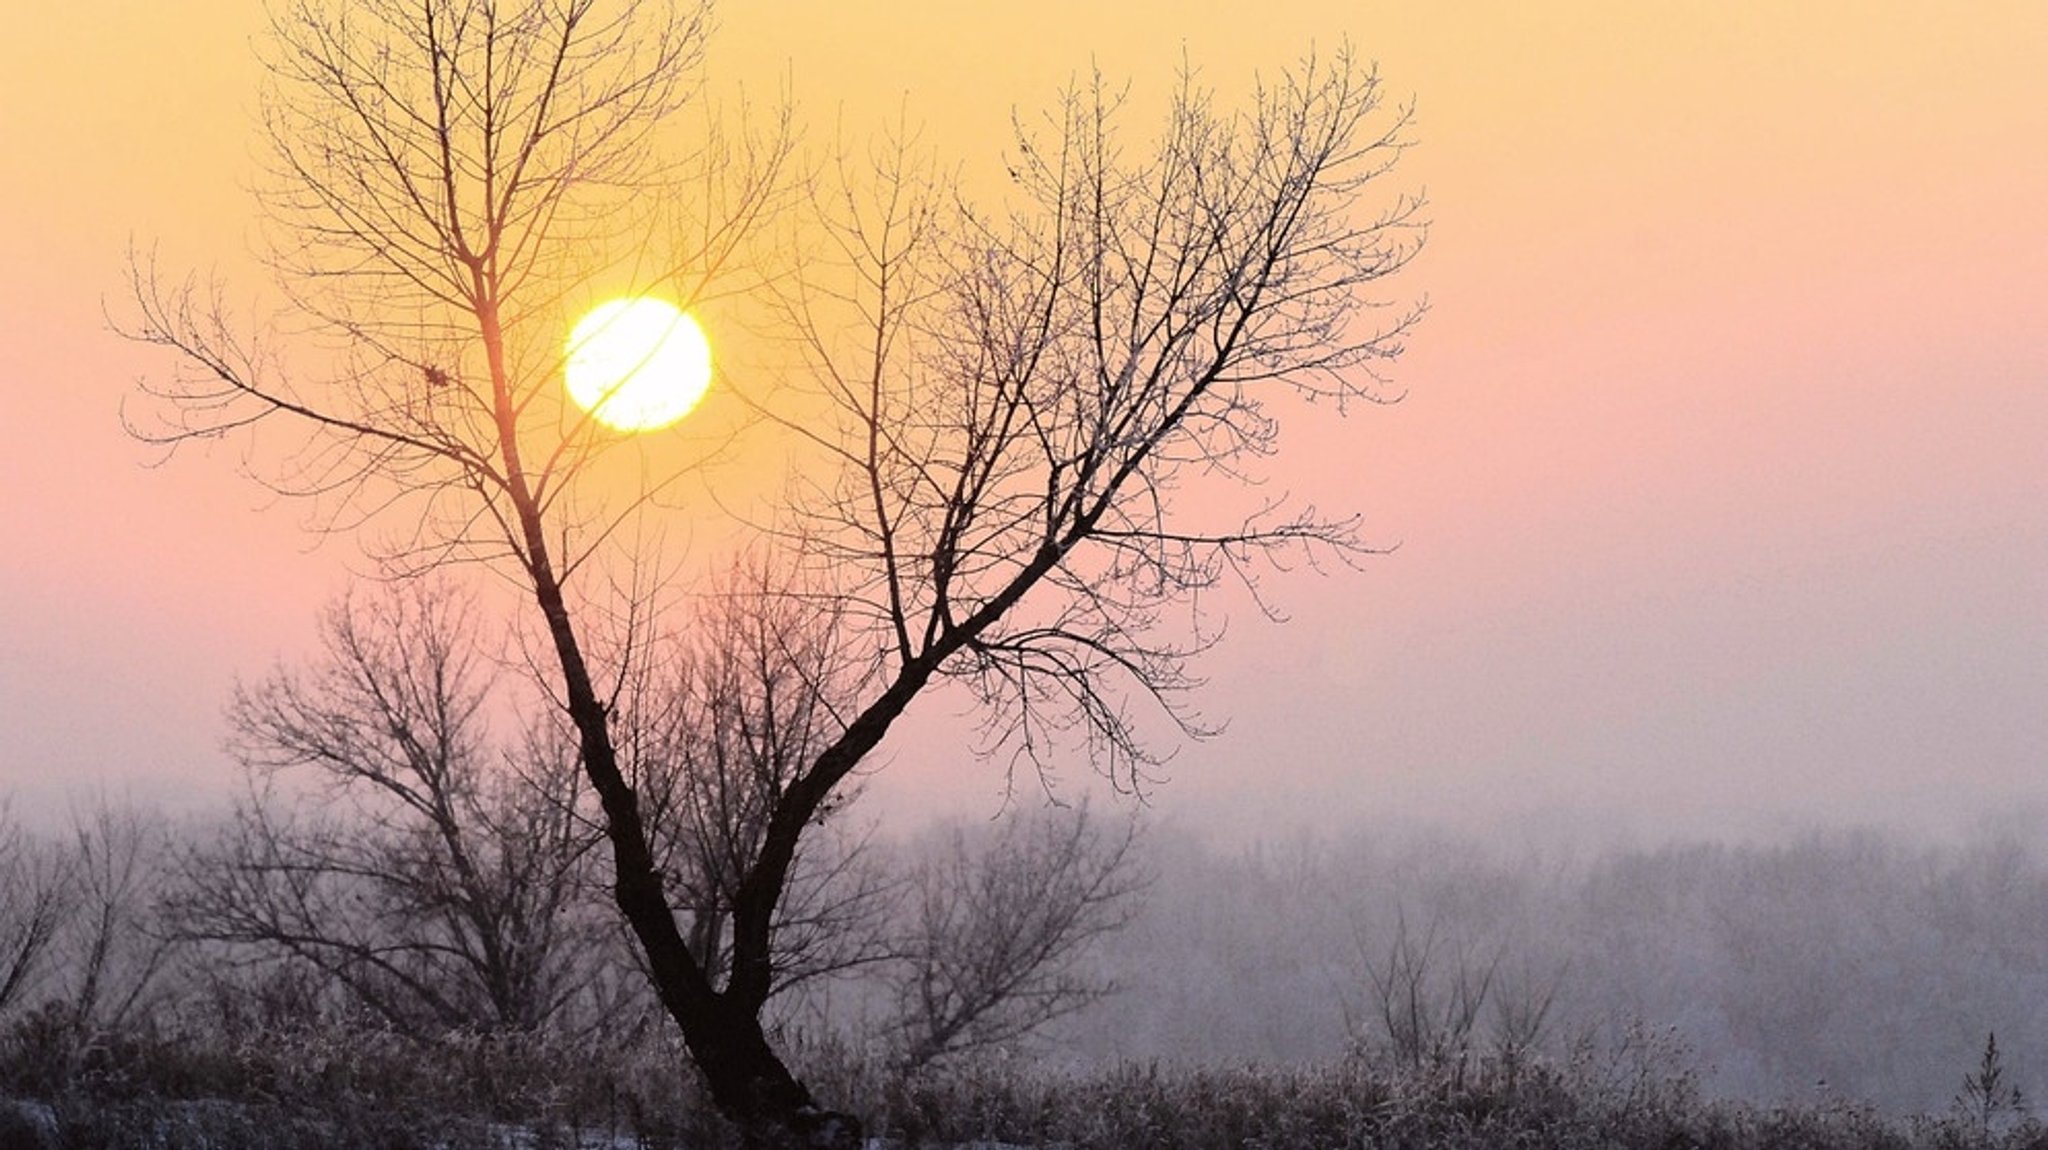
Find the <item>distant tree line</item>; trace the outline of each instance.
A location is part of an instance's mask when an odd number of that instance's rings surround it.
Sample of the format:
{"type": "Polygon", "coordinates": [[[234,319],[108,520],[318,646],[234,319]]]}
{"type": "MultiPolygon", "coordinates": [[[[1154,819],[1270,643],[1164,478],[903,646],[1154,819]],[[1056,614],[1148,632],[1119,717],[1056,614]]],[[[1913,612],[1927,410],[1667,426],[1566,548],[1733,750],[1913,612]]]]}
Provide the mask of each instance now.
{"type": "Polygon", "coordinates": [[[1351,1049],[1410,1063],[1523,1057],[1617,1056],[1649,1043],[1695,1071],[1709,1094],[1767,1102],[1865,1101],[1899,1113],[1945,1110],[1994,1031],[2008,1082],[2026,1098],[2048,1098],[2048,862],[2035,835],[1993,833],[1941,846],[1870,830],[1817,831],[1754,845],[1686,843],[1609,851],[1505,850],[1473,838],[1387,826],[1342,837],[1223,850],[1189,835],[1157,831],[1146,858],[1159,875],[1134,923],[1096,948],[1101,971],[1127,989],[1055,1031],[1088,1061],[1164,1058],[1218,1063],[1323,1063],[1351,1049]]]}

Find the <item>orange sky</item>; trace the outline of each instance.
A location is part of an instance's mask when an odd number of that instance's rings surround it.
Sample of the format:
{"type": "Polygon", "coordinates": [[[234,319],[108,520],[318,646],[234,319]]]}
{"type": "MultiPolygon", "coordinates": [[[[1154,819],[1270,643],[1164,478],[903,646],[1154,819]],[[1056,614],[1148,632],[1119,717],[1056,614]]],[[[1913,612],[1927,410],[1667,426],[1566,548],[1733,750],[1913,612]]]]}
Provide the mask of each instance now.
{"type": "MultiPolygon", "coordinates": [[[[2041,4],[1346,2],[1038,4],[761,0],[727,4],[711,62],[713,90],[793,88],[813,140],[859,136],[902,113],[971,174],[996,162],[1012,107],[1034,107],[1092,61],[1156,94],[1184,52],[1226,91],[1316,43],[1349,37],[1418,108],[1417,148],[1397,179],[1430,195],[1431,241],[1404,284],[1434,309],[1396,373],[1409,398],[1337,425],[1291,426],[1274,480],[1327,506],[1356,506],[1399,552],[1358,574],[1277,583],[1294,624],[1271,628],[1241,611],[1202,702],[1230,733],[1183,753],[1160,805],[1200,820],[1248,810],[1272,827],[1388,812],[1488,822],[1624,812],[1645,828],[1705,832],[1796,817],[1957,820],[1987,809],[2048,805],[2048,65],[2048,7],[2041,4]]],[[[0,459],[0,783],[40,801],[98,782],[156,799],[225,789],[218,712],[233,679],[303,649],[353,550],[341,539],[310,553],[298,512],[235,477],[233,445],[150,470],[117,421],[120,398],[151,362],[104,328],[131,236],[177,263],[249,278],[258,2],[146,5],[77,0],[13,11],[0,50],[0,459]]],[[[898,787],[983,804],[996,783],[970,766],[934,783],[943,743],[896,747],[898,787]]]]}

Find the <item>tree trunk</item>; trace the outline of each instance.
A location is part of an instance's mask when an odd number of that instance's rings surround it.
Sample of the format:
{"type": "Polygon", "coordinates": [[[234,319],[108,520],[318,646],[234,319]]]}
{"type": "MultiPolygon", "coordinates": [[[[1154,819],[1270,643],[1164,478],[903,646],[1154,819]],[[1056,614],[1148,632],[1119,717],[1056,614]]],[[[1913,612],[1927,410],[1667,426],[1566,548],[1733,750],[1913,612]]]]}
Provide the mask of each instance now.
{"type": "Polygon", "coordinates": [[[528,487],[518,451],[516,414],[504,366],[502,334],[494,305],[477,309],[494,386],[501,451],[525,549],[524,562],[561,667],[566,708],[579,736],[584,770],[600,800],[613,853],[616,903],[641,945],[657,995],[678,1026],[720,1112],[740,1126],[749,1147],[758,1150],[860,1150],[862,1126],[854,1117],[822,1109],[772,1050],[760,1021],[761,996],[716,990],[679,932],[648,842],[636,795],[620,768],[606,706],[598,697],[550,555],[539,504],[528,487]]]}
{"type": "Polygon", "coordinates": [[[720,1112],[740,1126],[747,1146],[756,1150],[859,1150],[863,1143],[861,1123],[853,1116],[819,1108],[808,1090],[791,1073],[770,1046],[757,1014],[721,997],[711,1017],[696,1026],[684,1026],[684,1038],[720,1112]]]}
{"type": "Polygon", "coordinates": [[[616,902],[643,947],[658,997],[677,1024],[720,1112],[740,1126],[750,1150],[860,1150],[861,1125],[853,1116],[823,1110],[773,1051],[760,1020],[760,1002],[730,987],[716,991],[676,926],[674,910],[663,893],[634,793],[618,766],[604,707],[596,698],[561,601],[559,584],[542,578],[540,595],[564,666],[570,715],[581,735],[585,771],[601,799],[614,856],[616,902]]]}

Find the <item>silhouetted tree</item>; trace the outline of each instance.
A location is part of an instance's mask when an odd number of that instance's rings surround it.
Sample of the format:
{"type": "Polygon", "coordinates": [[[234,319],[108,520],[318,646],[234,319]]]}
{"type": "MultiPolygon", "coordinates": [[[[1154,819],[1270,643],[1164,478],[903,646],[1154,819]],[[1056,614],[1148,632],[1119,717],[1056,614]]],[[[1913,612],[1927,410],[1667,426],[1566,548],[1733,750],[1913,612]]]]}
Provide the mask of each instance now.
{"type": "Polygon", "coordinates": [[[159,905],[170,844],[169,828],[159,820],[103,797],[73,812],[66,879],[70,888],[70,917],[57,938],[59,965],[63,972],[63,1009],[73,1033],[81,1036],[121,1027],[158,989],[174,943],[159,921],[159,905]]]}
{"type": "MultiPolygon", "coordinates": [[[[1475,954],[1471,948],[1442,938],[1435,920],[1418,936],[1408,925],[1405,914],[1398,915],[1384,960],[1365,962],[1371,993],[1366,1010],[1383,1034],[1394,1058],[1411,1070],[1429,1066],[1462,1075],[1474,1050],[1473,1032],[1494,985],[1503,953],[1497,949],[1491,956],[1475,954]]],[[[1352,1025],[1354,1041],[1361,1039],[1360,1026],[1352,1025]]]]}
{"type": "Polygon", "coordinates": [[[911,1070],[947,1056],[1011,1043],[1113,991],[1113,983],[1078,966],[1088,943],[1126,924],[1135,912],[1134,896],[1145,882],[1133,855],[1136,823],[1115,834],[1094,823],[1086,807],[1017,814],[975,836],[955,827],[938,849],[920,858],[912,874],[913,918],[892,980],[897,1012],[898,1065],[911,1070]]]}
{"type": "Polygon", "coordinates": [[[1186,81],[1156,143],[1127,149],[1115,101],[1097,84],[1018,142],[1016,202],[984,213],[897,159],[848,182],[824,226],[836,257],[770,276],[811,365],[791,386],[825,400],[834,419],[755,400],[819,449],[808,493],[781,522],[800,597],[838,620],[848,702],[778,791],[732,891],[721,980],[681,926],[613,720],[610,695],[632,666],[631,644],[605,657],[590,562],[674,477],[652,475],[619,510],[577,480],[618,438],[564,404],[556,378],[566,305],[641,268],[688,304],[731,269],[752,224],[777,207],[784,136],[706,147],[682,223],[668,216],[679,171],[656,162],[656,129],[684,104],[703,35],[702,12],[651,2],[453,0],[323,7],[309,0],[278,14],[266,122],[279,166],[270,198],[275,261],[294,309],[325,336],[326,373],[249,336],[200,286],[166,287],[145,262],[136,269],[137,337],[176,353],[182,371],[150,388],[167,420],[146,433],[167,444],[276,422],[309,436],[281,486],[402,528],[387,558],[405,568],[471,558],[502,564],[530,591],[553,658],[554,687],[604,815],[617,903],[715,1101],[759,1142],[850,1143],[858,1127],[821,1109],[771,1048],[760,1015],[777,982],[774,933],[804,839],[912,700],[946,679],[971,687],[1012,749],[1042,763],[1052,731],[1077,723],[1114,777],[1134,782],[1149,758],[1125,702],[1130,693],[1171,703],[1192,649],[1156,624],[1232,574],[1253,580],[1263,561],[1356,553],[1355,522],[1269,504],[1249,516],[1205,524],[1177,504],[1178,487],[1198,475],[1232,475],[1275,448],[1281,394],[1343,402],[1377,397],[1376,362],[1397,353],[1413,310],[1382,312],[1367,292],[1406,263],[1419,243],[1414,200],[1397,197],[1371,212],[1364,198],[1401,153],[1404,116],[1378,117],[1379,85],[1347,56],[1304,62],[1231,116],[1186,81]]]}
{"type": "Polygon", "coordinates": [[[28,834],[7,805],[0,805],[0,1012],[26,1000],[48,967],[48,958],[74,900],[71,889],[71,860],[47,843],[28,834]]]}
{"type": "Polygon", "coordinates": [[[506,704],[486,627],[474,602],[443,583],[415,583],[380,596],[351,596],[324,617],[324,657],[303,670],[280,668],[257,684],[238,689],[230,713],[233,750],[250,773],[249,793],[218,840],[195,845],[171,905],[178,928],[187,937],[234,944],[267,960],[286,956],[318,968],[388,1025],[407,1032],[452,1028],[531,1030],[545,1025],[593,985],[592,952],[605,924],[589,916],[580,898],[592,836],[578,804],[580,771],[545,723],[508,741],[492,737],[487,711],[506,704]],[[294,794],[317,796],[317,813],[294,813],[294,794]]]}

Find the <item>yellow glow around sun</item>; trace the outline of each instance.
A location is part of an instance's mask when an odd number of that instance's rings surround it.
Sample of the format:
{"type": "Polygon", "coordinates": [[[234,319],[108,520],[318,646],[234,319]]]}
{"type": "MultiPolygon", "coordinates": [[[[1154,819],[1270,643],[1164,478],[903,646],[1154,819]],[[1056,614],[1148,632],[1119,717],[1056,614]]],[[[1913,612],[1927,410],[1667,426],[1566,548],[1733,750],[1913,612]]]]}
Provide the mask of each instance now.
{"type": "Polygon", "coordinates": [[[694,319],[668,302],[648,297],[614,299],[596,307],[574,326],[566,347],[565,382],[571,398],[600,422],[620,431],[636,432],[660,429],[683,419],[702,398],[711,380],[711,355],[707,339],[694,319]]]}

